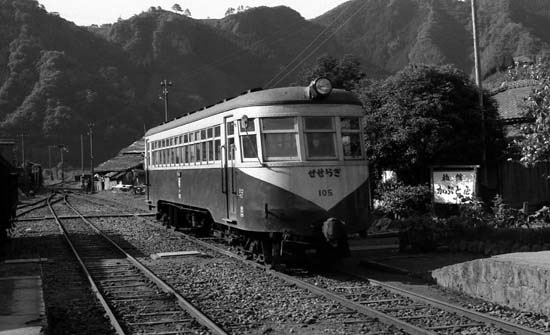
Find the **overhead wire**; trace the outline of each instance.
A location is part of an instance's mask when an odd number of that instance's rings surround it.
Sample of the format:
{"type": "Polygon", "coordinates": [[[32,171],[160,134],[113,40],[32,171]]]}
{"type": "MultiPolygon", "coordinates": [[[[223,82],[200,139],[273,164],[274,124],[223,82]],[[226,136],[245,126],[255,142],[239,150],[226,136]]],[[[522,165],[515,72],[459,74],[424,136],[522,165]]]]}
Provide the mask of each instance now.
{"type": "MultiPolygon", "coordinates": [[[[301,56],[319,39],[343,16],[349,11],[352,6],[353,5],[349,5],[349,7],[338,14],[331,23],[324,28],[312,41],[305,46],[303,50],[299,53],[282,69],[264,85],[265,88],[269,88],[272,82],[278,77],[286,71],[291,64],[300,59],[301,56]]],[[[275,82],[278,83],[279,81],[275,82]]]]}
{"type": "MultiPolygon", "coordinates": [[[[292,69],[286,72],[280,79],[273,83],[272,87],[274,87],[294,71],[300,66],[309,58],[321,47],[341,29],[354,17],[363,10],[369,2],[368,1],[364,1],[360,8],[356,11],[350,16],[341,24],[333,31],[332,31],[330,35],[315,48],[305,57],[303,57],[299,63],[295,65],[292,69]]],[[[351,8],[352,6],[348,7],[351,8]]],[[[265,87],[268,88],[270,87],[265,87]]]]}
{"type": "MultiPolygon", "coordinates": [[[[256,46],[261,43],[267,40],[267,37],[258,40],[249,45],[248,48],[243,48],[235,51],[221,58],[206,64],[204,64],[193,70],[185,74],[181,79],[186,79],[191,77],[205,70],[211,69],[215,69],[216,66],[224,64],[229,62],[237,58],[242,54],[249,52],[249,48],[256,46]]],[[[276,41],[280,41],[297,32],[292,29],[302,23],[301,21],[298,21],[291,25],[292,26],[285,27],[275,31],[275,33],[286,32],[281,36],[274,40],[276,41]]],[[[310,27],[305,27],[297,31],[299,32],[304,31],[310,27]]]]}

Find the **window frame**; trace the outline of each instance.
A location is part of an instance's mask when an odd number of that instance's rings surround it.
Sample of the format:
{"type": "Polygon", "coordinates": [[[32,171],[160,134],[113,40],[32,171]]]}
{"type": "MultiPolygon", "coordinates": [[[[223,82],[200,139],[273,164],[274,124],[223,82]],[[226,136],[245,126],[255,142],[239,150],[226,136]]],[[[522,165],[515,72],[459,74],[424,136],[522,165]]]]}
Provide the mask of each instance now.
{"type": "Polygon", "coordinates": [[[260,156],[259,145],[260,144],[258,139],[259,137],[259,129],[258,124],[259,120],[258,116],[253,118],[249,118],[248,122],[252,122],[253,130],[248,131],[244,129],[241,123],[241,119],[235,120],[237,124],[236,126],[237,134],[239,140],[238,143],[240,152],[239,155],[242,162],[257,162],[260,156]],[[252,157],[244,157],[245,152],[245,148],[243,144],[243,139],[248,136],[254,136],[255,143],[255,150],[256,156],[252,157]]]}
{"type": "Polygon", "coordinates": [[[302,131],[304,139],[304,152],[306,161],[336,161],[340,160],[339,144],[338,137],[338,123],[335,116],[314,115],[310,116],[302,116],[302,131]],[[334,152],[334,156],[327,156],[311,157],[309,153],[308,138],[308,134],[312,134],[314,133],[328,133],[333,134],[332,139],[334,152]],[[309,130],[306,126],[306,118],[327,118],[331,120],[332,129],[313,129],[309,130]]]}
{"type": "Polygon", "coordinates": [[[300,116],[277,116],[275,117],[262,117],[257,119],[261,119],[260,123],[259,128],[261,132],[262,156],[263,160],[267,162],[280,162],[301,161],[301,152],[300,147],[301,143],[300,136],[300,116]],[[268,134],[293,134],[294,136],[296,148],[296,156],[267,156],[267,151],[265,146],[267,142],[265,135],[268,134]],[[291,130],[290,128],[286,129],[264,130],[264,119],[278,119],[293,119],[293,124],[294,126],[291,130]]]}
{"type": "Polygon", "coordinates": [[[363,126],[363,118],[354,116],[339,116],[338,119],[339,127],[340,145],[342,152],[342,156],[343,160],[350,161],[365,160],[365,146],[362,128],[363,126]],[[345,154],[343,137],[347,134],[359,134],[360,150],[361,156],[357,157],[351,156],[346,156],[345,154]],[[342,118],[356,118],[358,122],[358,129],[343,128],[342,124],[342,118]]]}

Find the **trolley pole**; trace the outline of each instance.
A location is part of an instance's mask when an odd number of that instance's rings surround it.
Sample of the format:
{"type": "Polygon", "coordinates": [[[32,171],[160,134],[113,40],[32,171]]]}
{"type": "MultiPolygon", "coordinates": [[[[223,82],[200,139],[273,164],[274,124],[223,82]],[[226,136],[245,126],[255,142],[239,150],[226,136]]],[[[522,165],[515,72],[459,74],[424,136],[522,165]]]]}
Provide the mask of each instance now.
{"type": "Polygon", "coordinates": [[[164,121],[167,122],[168,120],[168,96],[169,90],[168,92],[168,87],[173,85],[173,83],[172,82],[165,79],[161,81],[160,85],[162,88],[162,92],[163,96],[161,97],[164,101],[164,121]]]}
{"type": "Polygon", "coordinates": [[[95,188],[94,172],[93,155],[93,132],[94,122],[93,124],[92,122],[88,124],[89,131],[88,131],[90,146],[90,168],[91,174],[90,178],[91,184],[90,192],[94,194],[95,188]]]}

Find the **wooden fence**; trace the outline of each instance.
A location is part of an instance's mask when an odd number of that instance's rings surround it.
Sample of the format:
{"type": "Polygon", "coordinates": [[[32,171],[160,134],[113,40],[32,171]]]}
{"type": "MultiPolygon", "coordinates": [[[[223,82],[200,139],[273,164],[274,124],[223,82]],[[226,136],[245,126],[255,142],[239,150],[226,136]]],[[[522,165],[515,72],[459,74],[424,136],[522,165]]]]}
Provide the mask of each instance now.
{"type": "Polygon", "coordinates": [[[517,162],[507,161],[499,164],[498,175],[498,193],[501,194],[506,203],[515,208],[521,208],[524,202],[528,202],[530,209],[537,209],[544,205],[550,205],[550,163],[540,163],[532,167],[527,168],[517,162]]]}

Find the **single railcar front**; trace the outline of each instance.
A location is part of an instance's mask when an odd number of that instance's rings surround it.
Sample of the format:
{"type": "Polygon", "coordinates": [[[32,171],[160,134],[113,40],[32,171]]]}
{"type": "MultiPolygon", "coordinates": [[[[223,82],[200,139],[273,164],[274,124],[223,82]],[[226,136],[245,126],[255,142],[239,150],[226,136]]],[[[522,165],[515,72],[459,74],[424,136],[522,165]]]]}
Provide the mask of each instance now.
{"type": "Polygon", "coordinates": [[[362,134],[363,111],[358,101],[348,92],[337,90],[322,95],[310,88],[290,87],[249,93],[150,130],[146,136],[146,161],[150,202],[157,206],[159,213],[174,225],[203,226],[210,218],[231,231],[240,231],[251,240],[288,245],[314,243],[342,239],[341,232],[344,224],[348,233],[367,230],[369,221],[369,193],[368,168],[364,153],[362,134]]]}

